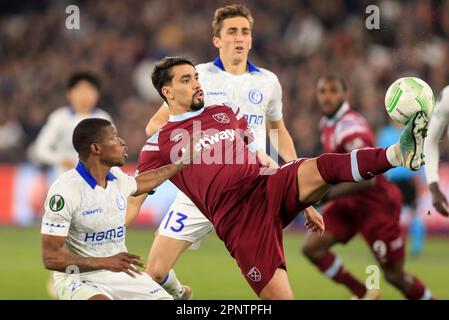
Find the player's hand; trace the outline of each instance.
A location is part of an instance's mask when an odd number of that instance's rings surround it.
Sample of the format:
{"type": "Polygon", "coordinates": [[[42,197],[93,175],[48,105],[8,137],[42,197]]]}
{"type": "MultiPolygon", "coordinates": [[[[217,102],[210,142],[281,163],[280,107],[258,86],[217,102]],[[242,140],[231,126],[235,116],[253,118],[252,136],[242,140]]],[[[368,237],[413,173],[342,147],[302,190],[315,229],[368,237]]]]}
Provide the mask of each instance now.
{"type": "Polygon", "coordinates": [[[136,268],[136,266],[140,267],[144,267],[143,261],[141,257],[137,255],[131,254],[126,252],[122,252],[112,256],[104,258],[104,269],[115,272],[124,272],[131,276],[131,277],[135,278],[135,274],[141,274],[141,271],[136,268]]]}
{"type": "Polygon", "coordinates": [[[323,219],[320,213],[312,206],[310,206],[304,210],[304,215],[306,219],[305,225],[307,229],[313,232],[320,232],[320,236],[324,235],[325,225],[323,219]]]}
{"type": "Polygon", "coordinates": [[[448,202],[445,196],[441,191],[438,185],[438,183],[433,183],[429,185],[429,188],[432,194],[432,200],[434,208],[440,213],[444,216],[448,217],[449,215],[449,207],[448,202]]]}

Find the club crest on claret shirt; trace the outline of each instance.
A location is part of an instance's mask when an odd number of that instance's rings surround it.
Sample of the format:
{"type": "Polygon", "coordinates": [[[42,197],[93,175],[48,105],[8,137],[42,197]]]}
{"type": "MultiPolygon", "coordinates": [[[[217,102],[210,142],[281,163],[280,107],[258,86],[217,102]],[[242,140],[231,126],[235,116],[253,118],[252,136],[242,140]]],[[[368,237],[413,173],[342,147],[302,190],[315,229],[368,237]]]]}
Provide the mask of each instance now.
{"type": "Polygon", "coordinates": [[[230,122],[230,120],[226,113],[217,113],[219,114],[215,114],[212,116],[218,123],[225,124],[229,124],[230,122]]]}

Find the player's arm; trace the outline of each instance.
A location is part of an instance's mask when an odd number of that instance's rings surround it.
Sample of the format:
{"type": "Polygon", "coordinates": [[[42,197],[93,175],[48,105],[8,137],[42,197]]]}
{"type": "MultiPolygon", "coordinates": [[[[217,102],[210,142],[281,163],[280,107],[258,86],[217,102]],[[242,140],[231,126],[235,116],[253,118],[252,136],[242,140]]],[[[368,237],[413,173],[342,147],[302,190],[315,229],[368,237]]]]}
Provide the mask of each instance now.
{"type": "Polygon", "coordinates": [[[438,165],[439,161],[439,142],[449,121],[449,87],[446,87],[442,92],[435,106],[435,109],[431,117],[428,130],[427,137],[425,141],[424,148],[426,162],[424,167],[426,177],[432,196],[433,205],[438,212],[445,216],[449,216],[449,208],[447,200],[445,196],[442,192],[439,185],[438,165]]]}
{"type": "Polygon", "coordinates": [[[268,107],[266,111],[266,125],[269,138],[271,143],[283,160],[287,162],[297,159],[297,155],[293,141],[284,123],[282,112],[283,105],[282,100],[282,88],[277,77],[276,76],[273,85],[273,89],[270,101],[268,103],[268,107]]]}
{"type": "Polygon", "coordinates": [[[42,246],[42,255],[43,263],[46,269],[55,271],[64,272],[71,270],[75,266],[78,268],[79,272],[86,272],[104,269],[115,272],[125,272],[134,278],[134,273],[140,273],[140,271],[133,266],[144,267],[141,257],[125,252],[120,253],[109,257],[82,257],[70,252],[64,248],[66,237],[62,236],[57,236],[42,234],[41,240],[42,246]]]}
{"type": "Polygon", "coordinates": [[[149,194],[142,194],[138,196],[130,196],[127,198],[126,219],[125,217],[126,223],[125,221],[127,227],[128,226],[136,219],[139,214],[142,205],[145,201],[148,195],[149,194]]]}
{"type": "Polygon", "coordinates": [[[266,153],[262,148],[259,148],[256,153],[259,161],[261,164],[261,165],[271,169],[278,169],[279,167],[278,163],[267,154],[266,153]]]}
{"type": "MultiPolygon", "coordinates": [[[[153,169],[143,171],[145,172],[139,174],[136,178],[137,190],[132,196],[137,196],[151,192],[163,183],[192,164],[198,162],[196,161],[201,155],[201,149],[197,151],[194,147],[196,142],[202,137],[204,137],[204,133],[197,133],[192,136],[187,144],[183,149],[184,151],[181,158],[170,164],[153,169]]],[[[153,155],[157,158],[157,154],[153,155]]]]}
{"type": "MultiPolygon", "coordinates": [[[[329,192],[325,195],[325,200],[330,200],[347,195],[354,194],[361,192],[375,185],[376,183],[376,177],[369,180],[365,180],[355,183],[352,182],[342,183],[330,187],[329,192]]],[[[362,135],[357,135],[346,137],[342,143],[346,152],[350,152],[355,149],[366,147],[371,147],[372,143],[362,135]]]]}
{"type": "Polygon", "coordinates": [[[148,137],[152,136],[162,127],[168,122],[169,116],[169,109],[165,103],[163,104],[162,104],[158,111],[152,116],[147,125],[145,130],[148,137]]]}
{"type": "Polygon", "coordinates": [[[164,182],[180,172],[190,164],[185,163],[181,160],[174,163],[160,167],[160,168],[150,170],[140,174],[136,177],[137,191],[132,196],[139,196],[143,194],[146,194],[154,190],[164,182]]]}
{"type": "Polygon", "coordinates": [[[268,135],[271,143],[275,149],[277,153],[281,156],[284,161],[287,162],[297,159],[297,155],[293,140],[290,135],[282,118],[281,120],[275,121],[267,120],[267,125],[268,135]]]}
{"type": "Polygon", "coordinates": [[[136,192],[132,193],[127,199],[127,206],[126,210],[125,223],[127,227],[136,219],[140,212],[140,210],[147,197],[149,192],[153,191],[155,189],[161,184],[183,169],[185,165],[181,163],[176,163],[165,166],[147,171],[142,173],[135,178],[136,186],[136,192]]]}

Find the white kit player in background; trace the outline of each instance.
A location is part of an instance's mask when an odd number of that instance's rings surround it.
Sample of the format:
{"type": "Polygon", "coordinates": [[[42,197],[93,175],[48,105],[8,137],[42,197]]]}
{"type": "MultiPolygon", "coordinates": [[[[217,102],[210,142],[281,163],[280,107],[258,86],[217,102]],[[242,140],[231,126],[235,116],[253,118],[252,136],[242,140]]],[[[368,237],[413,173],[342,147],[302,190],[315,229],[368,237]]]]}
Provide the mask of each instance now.
{"type": "Polygon", "coordinates": [[[431,192],[433,205],[438,212],[445,216],[449,216],[449,205],[446,197],[440,188],[439,181],[438,167],[439,161],[439,142],[446,128],[449,137],[449,130],[448,126],[449,120],[449,86],[446,86],[442,91],[436,103],[435,108],[430,120],[427,138],[425,141],[424,149],[425,153],[425,172],[428,185],[431,192]]]}
{"type": "Polygon", "coordinates": [[[54,168],[54,176],[56,177],[68,170],[74,168],[77,162],[77,155],[74,149],[71,141],[74,128],[82,119],[96,117],[111,120],[110,115],[105,111],[96,107],[100,96],[100,85],[99,81],[93,74],[86,72],[80,72],[72,75],[68,82],[66,95],[69,105],[54,110],[49,116],[47,121],[41,130],[36,140],[29,150],[29,157],[33,162],[50,166],[54,168]]]}
{"type": "MultiPolygon", "coordinates": [[[[249,125],[255,136],[257,144],[265,149],[266,143],[266,135],[268,130],[272,145],[285,162],[291,161],[297,158],[293,142],[284,124],[282,117],[282,88],[276,75],[268,70],[257,67],[248,61],[248,55],[252,45],[252,37],[253,19],[248,8],[242,5],[230,5],[216,10],[212,24],[214,35],[212,40],[214,45],[219,51],[219,56],[215,61],[197,65],[196,67],[205,97],[205,106],[216,104],[237,105],[244,114],[249,125]]],[[[213,226],[195,206],[184,193],[179,192],[177,196],[160,225],[150,252],[146,272],[163,286],[176,299],[189,299],[193,296],[191,288],[180,283],[172,269],[180,256],[187,248],[196,249],[200,246],[201,241],[213,230],[213,226]]],[[[147,135],[157,144],[158,135],[157,130],[167,123],[169,118],[169,110],[165,102],[150,121],[146,129],[147,135]]],[[[136,198],[130,197],[127,215],[127,226],[131,223],[138,214],[141,205],[145,200],[146,196],[136,198]]]]}
{"type": "Polygon", "coordinates": [[[146,274],[139,271],[136,266],[143,267],[142,259],[138,256],[128,253],[125,244],[125,217],[128,195],[139,195],[149,192],[180,171],[188,165],[193,148],[186,148],[191,151],[180,161],[140,175],[135,178],[126,175],[116,166],[122,166],[127,156],[125,142],[118,136],[116,128],[107,120],[96,118],[82,120],[73,131],[73,144],[79,155],[79,161],[77,167],[61,175],[51,187],[47,196],[41,230],[42,236],[42,256],[44,264],[47,269],[56,271],[54,275],[55,287],[59,299],[93,299],[97,300],[116,299],[174,299],[163,288],[146,274]]]}

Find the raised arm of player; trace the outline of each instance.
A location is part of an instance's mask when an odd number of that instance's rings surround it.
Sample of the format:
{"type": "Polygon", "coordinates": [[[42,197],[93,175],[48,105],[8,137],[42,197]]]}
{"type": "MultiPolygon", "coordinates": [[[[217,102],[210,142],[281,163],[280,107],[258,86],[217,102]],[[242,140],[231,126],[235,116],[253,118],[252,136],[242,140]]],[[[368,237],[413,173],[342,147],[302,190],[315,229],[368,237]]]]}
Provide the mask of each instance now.
{"type": "Polygon", "coordinates": [[[148,137],[152,136],[153,135],[162,127],[168,122],[169,116],[169,110],[166,104],[162,104],[158,111],[152,116],[147,125],[145,130],[148,137]]]}
{"type": "Polygon", "coordinates": [[[449,216],[449,208],[447,200],[445,196],[441,191],[439,185],[438,165],[439,161],[439,142],[449,121],[449,86],[447,86],[442,91],[435,106],[435,108],[430,120],[427,136],[424,146],[425,158],[425,172],[428,185],[432,195],[433,204],[436,210],[445,216],[449,216]]]}
{"type": "Polygon", "coordinates": [[[72,253],[63,248],[66,238],[65,236],[57,236],[42,234],[41,240],[42,248],[42,257],[45,268],[49,270],[64,272],[69,271],[71,267],[76,266],[79,272],[86,272],[104,269],[115,272],[124,272],[133,277],[135,277],[134,272],[140,274],[140,271],[134,267],[137,266],[144,267],[142,258],[139,256],[125,252],[122,252],[110,257],[83,257],[72,253]]]}
{"type": "Polygon", "coordinates": [[[293,140],[290,135],[284,123],[283,119],[277,121],[273,121],[267,120],[267,128],[270,141],[278,154],[280,155],[285,162],[288,162],[297,159],[297,155],[293,140]]]}
{"type": "Polygon", "coordinates": [[[144,172],[139,174],[136,178],[137,190],[133,195],[128,197],[128,202],[126,214],[126,225],[128,225],[138,216],[141,207],[147,196],[148,192],[152,191],[164,182],[196,161],[201,155],[201,150],[197,150],[193,147],[201,137],[205,137],[204,133],[197,133],[192,136],[189,143],[184,147],[189,152],[184,152],[182,157],[174,163],[160,167],[159,156],[157,152],[152,156],[155,161],[151,161],[148,157],[146,163],[151,165],[149,166],[155,168],[144,172]]]}
{"type": "Polygon", "coordinates": [[[186,165],[182,163],[178,163],[165,166],[145,172],[140,175],[136,177],[137,189],[135,194],[127,198],[126,221],[127,226],[131,224],[137,217],[140,211],[142,205],[146,199],[148,195],[148,193],[156,188],[161,184],[174,175],[182,170],[186,165]]]}
{"type": "Polygon", "coordinates": [[[182,160],[178,161],[178,162],[161,167],[156,169],[150,170],[136,176],[137,190],[134,194],[134,196],[139,196],[145,194],[154,190],[164,182],[169,179],[176,174],[180,172],[190,164],[182,160]]]}
{"type": "Polygon", "coordinates": [[[282,102],[282,88],[278,78],[272,73],[273,79],[273,93],[269,102],[268,103],[268,107],[266,111],[266,128],[271,143],[277,152],[285,162],[288,162],[297,159],[297,155],[293,141],[285,125],[282,114],[283,103],[282,102]]]}
{"type": "MultiPolygon", "coordinates": [[[[136,178],[137,190],[132,196],[138,196],[152,191],[162,184],[164,182],[183,170],[185,168],[191,165],[199,157],[201,157],[201,149],[197,151],[194,147],[197,141],[199,141],[201,137],[206,137],[203,133],[199,132],[190,137],[190,140],[184,148],[184,151],[180,159],[173,163],[143,172],[138,174],[136,178]]],[[[156,152],[153,157],[159,157],[156,152]]]]}

